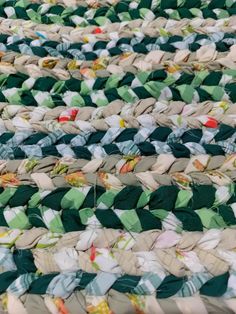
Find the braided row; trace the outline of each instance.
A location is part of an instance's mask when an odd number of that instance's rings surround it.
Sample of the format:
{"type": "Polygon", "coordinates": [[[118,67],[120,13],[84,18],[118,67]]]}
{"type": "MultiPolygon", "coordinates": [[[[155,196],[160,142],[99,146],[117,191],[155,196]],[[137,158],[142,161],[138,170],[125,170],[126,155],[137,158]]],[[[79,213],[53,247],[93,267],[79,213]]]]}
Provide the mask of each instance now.
{"type": "Polygon", "coordinates": [[[5,51],[9,50],[28,55],[35,55],[41,57],[51,56],[58,58],[64,58],[93,61],[99,57],[108,56],[113,57],[124,53],[131,52],[146,54],[150,52],[159,50],[172,53],[183,49],[191,51],[195,51],[206,45],[212,46],[219,52],[224,52],[229,50],[231,46],[236,45],[236,34],[232,33],[221,33],[206,34],[196,34],[194,33],[187,36],[173,36],[149,37],[147,36],[143,38],[138,36],[133,38],[115,38],[109,41],[93,41],[88,39],[88,42],[72,43],[67,42],[63,43],[52,41],[48,41],[44,39],[36,40],[29,38],[25,38],[21,36],[9,36],[6,34],[0,34],[1,50],[5,51]]]}
{"type": "Polygon", "coordinates": [[[177,159],[172,155],[164,154],[157,157],[129,157],[113,156],[98,160],[87,161],[82,159],[78,161],[70,158],[63,158],[59,160],[50,156],[40,160],[27,160],[2,161],[0,167],[0,185],[4,187],[12,187],[22,185],[35,185],[44,190],[53,190],[57,187],[61,187],[70,186],[79,187],[91,185],[96,185],[111,189],[120,189],[126,185],[142,186],[149,189],[153,190],[157,189],[160,185],[169,185],[173,184],[185,189],[189,188],[192,184],[203,184],[208,185],[213,184],[221,186],[229,184],[236,180],[236,171],[235,167],[236,155],[227,157],[221,156],[198,155],[193,157],[189,160],[185,158],[177,159]]]}
{"type": "Polygon", "coordinates": [[[74,248],[79,251],[85,251],[92,252],[93,248],[101,249],[106,248],[132,252],[151,251],[154,249],[173,249],[176,251],[189,252],[194,249],[198,249],[206,251],[212,250],[219,252],[223,250],[231,251],[235,250],[235,243],[236,233],[235,229],[231,229],[227,228],[223,230],[219,230],[214,229],[202,232],[177,232],[170,230],[162,231],[157,229],[148,231],[144,231],[141,233],[132,233],[122,230],[102,228],[104,229],[89,229],[84,231],[70,232],[63,234],[50,233],[46,228],[33,228],[29,230],[9,229],[4,227],[0,227],[0,248],[11,248],[19,250],[33,249],[42,250],[49,250],[53,253],[64,248],[74,248]]]}
{"type": "Polygon", "coordinates": [[[225,229],[224,231],[213,229],[203,233],[177,233],[173,231],[168,231],[160,232],[160,230],[145,231],[140,234],[124,232],[119,230],[107,229],[95,229],[78,232],[71,232],[64,234],[58,234],[48,233],[46,229],[42,228],[34,228],[30,230],[22,231],[17,229],[9,230],[5,230],[2,227],[3,237],[1,237],[0,249],[1,257],[0,265],[3,273],[10,270],[17,270],[21,273],[21,267],[29,261],[40,273],[45,274],[53,272],[61,272],[76,271],[80,269],[86,272],[95,273],[102,271],[119,274],[140,275],[151,272],[155,269],[160,274],[171,274],[179,277],[205,271],[214,276],[221,275],[228,271],[234,271],[235,243],[235,230],[229,229],[225,229]],[[15,248],[14,251],[6,248],[14,245],[14,240],[16,247],[29,246],[36,246],[35,250],[15,248]]]}
{"type": "Polygon", "coordinates": [[[0,163],[0,175],[3,176],[8,173],[14,173],[20,176],[36,173],[43,173],[51,176],[56,175],[68,175],[78,171],[84,173],[84,174],[102,172],[114,174],[120,174],[148,172],[155,174],[173,174],[177,172],[182,172],[186,174],[208,172],[219,171],[227,174],[236,169],[236,155],[230,155],[226,157],[221,155],[216,156],[204,155],[199,155],[189,158],[180,158],[176,159],[172,154],[164,154],[157,157],[153,156],[140,157],[115,155],[106,157],[102,159],[96,159],[89,161],[85,159],[62,158],[52,157],[52,156],[37,160],[37,159],[10,160],[2,161],[0,163]]]}
{"type": "Polygon", "coordinates": [[[129,22],[128,24],[123,22],[119,23],[112,23],[106,24],[100,27],[93,25],[81,28],[77,28],[68,26],[61,26],[57,24],[45,25],[18,19],[17,20],[0,18],[0,32],[10,35],[14,35],[17,34],[29,38],[34,38],[35,40],[36,34],[40,38],[55,41],[67,41],[71,43],[95,40],[109,40],[114,39],[114,34],[118,34],[119,38],[128,37],[132,37],[138,34],[154,37],[159,36],[188,35],[193,32],[203,34],[221,32],[230,33],[234,33],[235,15],[227,18],[216,20],[210,19],[204,19],[199,17],[192,19],[185,19],[177,21],[159,17],[152,21],[145,21],[141,19],[137,19],[129,22]]]}
{"type": "MultiPolygon", "coordinates": [[[[69,4],[68,6],[75,7],[90,7],[96,9],[103,7],[107,10],[109,6],[113,6],[118,13],[124,11],[125,7],[127,8],[128,6],[131,8],[137,7],[142,8],[142,7],[151,9],[153,10],[157,8],[166,9],[175,9],[183,7],[184,8],[208,8],[211,10],[218,8],[224,9],[228,9],[232,7],[236,7],[231,1],[224,0],[219,4],[217,1],[195,0],[190,3],[186,0],[177,1],[175,0],[166,0],[168,1],[160,0],[156,1],[152,0],[147,1],[141,0],[133,0],[135,1],[127,0],[122,1],[118,0],[114,1],[106,0],[96,1],[98,0],[85,0],[87,1],[76,0],[76,4],[69,4]]],[[[32,3],[39,4],[50,3],[50,6],[67,6],[65,2],[61,0],[59,0],[52,2],[45,0],[33,0],[32,3]]],[[[11,4],[16,4],[18,0],[14,0],[11,4]]],[[[24,3],[23,6],[28,6],[28,3],[24,3]]],[[[7,0],[2,1],[7,3],[7,0]]]]}
{"type": "MultiPolygon", "coordinates": [[[[59,97],[65,101],[69,105],[75,103],[76,98],[83,101],[81,94],[87,102],[91,93],[90,99],[94,100],[98,105],[105,100],[107,104],[105,92],[108,91],[107,98],[111,91],[119,96],[114,90],[115,87],[118,92],[127,89],[129,85],[136,86],[135,91],[147,84],[147,88],[159,86],[162,94],[168,86],[174,86],[178,89],[179,84],[188,91],[193,87],[198,88],[202,82],[209,93],[216,92],[218,89],[213,87],[211,81],[226,89],[230,86],[234,86],[235,76],[234,72],[230,71],[218,72],[203,72],[191,74],[183,72],[182,74],[176,71],[173,75],[163,70],[159,70],[149,73],[145,72],[141,73],[136,77],[130,73],[123,75],[113,75],[109,77],[82,81],[76,79],[72,79],[65,81],[58,81],[49,77],[42,78],[35,80],[23,74],[14,75],[1,75],[0,78],[4,87],[2,92],[9,101],[24,103],[27,98],[27,102],[37,100],[39,105],[42,104],[51,107],[53,101],[58,103],[59,97]],[[45,99],[45,93],[49,96],[45,99]],[[162,89],[159,84],[163,84],[162,89]],[[39,97],[43,95],[43,100],[39,97]]],[[[154,99],[148,98],[140,102],[136,102],[132,108],[126,106],[123,115],[127,118],[122,119],[114,116],[106,121],[96,121],[90,128],[91,130],[99,128],[106,129],[104,125],[118,127],[123,123],[127,127],[125,119],[133,126],[138,127],[143,124],[143,126],[156,124],[163,125],[192,126],[196,125],[200,127],[203,125],[216,127],[218,122],[224,122],[229,125],[234,124],[234,106],[230,106],[225,102],[216,103],[215,107],[219,106],[218,110],[208,104],[190,107],[185,113],[185,115],[193,114],[192,118],[177,116],[176,113],[180,113],[184,108],[182,103],[172,104],[173,110],[167,109],[174,115],[168,119],[164,113],[160,115],[158,112],[166,112],[167,105],[163,103],[156,103],[154,99]],[[126,113],[130,114],[136,107],[153,106],[156,113],[149,117],[147,116],[136,119],[129,119],[126,113]],[[199,113],[204,109],[210,111],[210,115],[217,114],[218,121],[205,115],[197,117],[195,112],[197,107],[199,113]],[[230,115],[226,116],[226,109],[229,109],[230,115]]],[[[48,132],[61,128],[68,133],[78,132],[79,126],[78,122],[74,124],[67,124],[63,126],[54,122],[30,124],[24,119],[26,114],[23,108],[23,119],[4,122],[6,129],[15,131],[17,126],[23,123],[25,128],[48,132]]],[[[81,119],[81,111],[77,108],[67,109],[64,114],[63,108],[59,108],[52,111],[57,113],[59,122],[69,121],[70,117],[64,120],[63,115],[68,115],[77,120],[76,115],[81,119]],[[59,111],[62,116],[60,118],[59,111]]],[[[115,101],[109,105],[112,110],[102,108],[98,110],[98,114],[102,115],[102,110],[111,114],[122,112],[123,103],[115,101]]],[[[47,111],[45,109],[36,110],[37,122],[47,111]]],[[[96,110],[91,108],[89,111],[84,110],[84,114],[88,113],[92,114],[91,110],[96,110]]],[[[12,107],[13,114],[17,114],[16,107],[12,107]]],[[[11,107],[6,107],[5,110],[10,110],[11,107]]],[[[85,128],[88,129],[87,123],[85,128]]]]}
{"type": "Polygon", "coordinates": [[[198,129],[189,130],[184,128],[173,131],[169,128],[161,127],[154,129],[143,128],[137,129],[112,128],[105,132],[101,131],[89,133],[90,132],[81,132],[79,135],[73,134],[68,135],[59,129],[51,134],[34,133],[27,131],[14,133],[3,133],[0,138],[1,142],[0,151],[0,155],[2,159],[12,159],[15,155],[16,159],[23,159],[27,155],[32,158],[33,157],[39,158],[43,156],[76,156],[83,159],[90,159],[92,155],[98,158],[102,158],[108,155],[120,154],[121,155],[145,155],[149,156],[153,154],[173,153],[176,158],[181,157],[190,157],[190,154],[197,155],[206,153],[212,155],[222,155],[226,153],[230,154],[234,153],[236,149],[235,140],[235,129],[225,125],[221,125],[219,129],[206,128],[204,133],[198,129]]]}
{"type": "Polygon", "coordinates": [[[178,7],[178,2],[170,0],[156,1],[148,1],[144,0],[139,2],[123,1],[118,3],[113,6],[105,6],[97,9],[92,8],[88,10],[87,6],[80,6],[76,9],[70,8],[66,8],[61,5],[42,5],[35,3],[22,2],[23,6],[14,6],[14,0],[12,6],[9,6],[9,1],[3,1],[0,12],[0,16],[5,18],[30,20],[37,23],[52,24],[56,23],[56,24],[69,26],[102,25],[111,22],[117,22],[128,21],[137,19],[152,20],[156,17],[164,17],[179,20],[182,18],[192,18],[200,16],[200,17],[217,19],[226,18],[236,13],[236,7],[234,2],[225,0],[219,4],[218,0],[210,2],[208,6],[207,6],[205,1],[196,0],[189,2],[188,0],[183,8],[182,5],[183,1],[179,1],[182,7],[178,7]],[[202,1],[205,5],[202,9],[202,1]]]}
{"type": "Polygon", "coordinates": [[[80,134],[72,134],[68,135],[59,130],[53,133],[48,134],[28,132],[24,134],[23,132],[13,133],[2,133],[0,140],[1,144],[7,144],[11,147],[17,147],[17,145],[37,145],[41,147],[46,147],[53,144],[68,144],[72,147],[83,145],[101,144],[105,145],[113,143],[118,143],[128,141],[132,141],[136,144],[144,142],[165,142],[170,144],[175,142],[184,143],[190,143],[192,142],[210,144],[225,140],[233,144],[235,140],[235,128],[223,124],[218,128],[204,128],[204,131],[209,133],[207,137],[201,130],[195,129],[180,128],[173,130],[170,128],[164,127],[152,128],[142,128],[138,129],[134,128],[122,128],[124,127],[111,128],[107,131],[85,130],[81,131],[80,134]]]}
{"type": "Polygon", "coordinates": [[[66,144],[70,145],[71,147],[75,147],[84,145],[87,146],[95,144],[107,145],[114,143],[120,143],[128,141],[132,141],[133,145],[145,142],[161,142],[169,144],[180,143],[184,144],[189,143],[211,144],[223,141],[230,143],[235,143],[235,137],[236,129],[227,125],[221,124],[219,128],[203,128],[203,130],[196,129],[180,128],[173,130],[171,128],[165,127],[145,127],[137,129],[135,128],[128,128],[118,127],[111,128],[106,131],[97,131],[93,129],[82,129],[79,134],[66,134],[62,131],[58,130],[49,134],[28,132],[7,133],[1,132],[0,144],[6,144],[13,148],[19,145],[37,145],[41,147],[46,147],[51,145],[66,144]]]}
{"type": "MultiPolygon", "coordinates": [[[[85,123],[79,119],[76,121],[69,121],[75,118],[77,113],[80,117],[80,110],[77,108],[66,108],[64,111],[60,106],[59,111],[55,110],[56,113],[61,113],[61,116],[57,119],[60,121],[54,120],[49,120],[32,122],[27,120],[23,117],[13,118],[12,120],[4,119],[5,120],[0,119],[0,123],[2,131],[15,132],[25,130],[25,129],[40,133],[48,133],[55,132],[59,129],[68,134],[79,134],[82,130],[102,131],[106,131],[110,128],[118,128],[122,127],[129,128],[142,128],[147,126],[155,128],[159,126],[167,127],[198,128],[206,127],[215,128],[220,124],[236,127],[236,121],[234,113],[236,105],[231,108],[227,107],[227,102],[220,102],[218,108],[217,107],[212,111],[212,115],[207,115],[195,116],[192,111],[193,117],[183,117],[180,115],[171,115],[167,116],[164,114],[159,114],[155,113],[150,115],[148,114],[141,116],[137,119],[131,116],[126,116],[112,115],[111,117],[104,119],[94,119],[89,123],[85,123]],[[233,114],[225,114],[217,113],[228,109],[233,114]]],[[[44,108],[39,108],[39,110],[30,110],[26,106],[26,110],[20,106],[19,115],[25,116],[30,115],[43,117],[46,112],[48,115],[53,115],[53,112],[45,110],[44,108]]],[[[209,110],[211,106],[208,102],[205,107],[209,110]]],[[[5,112],[16,108],[12,106],[12,108],[7,108],[5,112]]],[[[182,104],[179,104],[179,110],[182,104]]],[[[163,108],[159,107],[160,111],[163,108]]],[[[166,107],[165,103],[163,106],[166,107]]],[[[191,105],[189,109],[191,110],[191,105]]]]}
{"type": "Polygon", "coordinates": [[[208,101],[236,101],[236,83],[228,83],[223,86],[211,85],[213,86],[202,85],[199,87],[194,87],[186,84],[182,84],[175,86],[166,86],[166,84],[156,81],[150,81],[142,86],[133,87],[123,86],[119,88],[112,88],[104,91],[102,90],[92,92],[90,95],[82,95],[77,92],[72,92],[68,91],[61,95],[56,93],[50,95],[50,93],[45,91],[18,90],[17,88],[13,88],[0,91],[0,102],[7,102],[18,105],[20,104],[28,106],[45,106],[49,108],[53,108],[56,106],[61,106],[80,107],[87,106],[98,107],[108,105],[111,101],[118,100],[126,101],[128,103],[133,103],[143,99],[153,97],[161,101],[185,101],[187,104],[208,101]]]}
{"type": "Polygon", "coordinates": [[[76,134],[77,121],[86,121],[90,128],[94,128],[98,130],[107,130],[111,127],[115,127],[123,125],[127,128],[134,128],[145,127],[148,123],[149,127],[158,125],[171,127],[173,123],[177,126],[183,126],[189,123],[194,128],[200,127],[199,123],[206,126],[211,123],[217,126],[217,121],[221,120],[227,121],[229,125],[233,124],[236,105],[229,102],[207,102],[187,105],[183,102],[158,102],[153,98],[148,98],[131,104],[127,104],[123,101],[113,101],[106,106],[97,108],[91,107],[73,107],[71,108],[60,106],[50,109],[46,107],[39,107],[16,105],[10,105],[7,103],[0,103],[0,116],[6,129],[14,132],[18,129],[21,129],[28,121],[27,127],[32,127],[39,132],[47,133],[50,125],[57,127],[57,120],[60,124],[60,126],[67,134],[70,127],[75,129],[76,134]]]}
{"type": "Polygon", "coordinates": [[[86,294],[98,296],[106,294],[110,289],[125,293],[131,293],[140,295],[149,295],[154,294],[160,298],[166,298],[175,295],[179,297],[188,297],[197,293],[208,296],[214,296],[235,297],[236,293],[231,284],[235,279],[235,272],[230,273],[226,272],[218,276],[213,276],[206,272],[199,272],[190,276],[178,277],[171,275],[165,276],[152,272],[147,273],[142,276],[138,276],[124,275],[101,272],[98,274],[88,273],[81,271],[65,273],[52,273],[40,276],[32,272],[32,266],[29,260],[27,265],[31,272],[19,275],[17,271],[10,271],[0,274],[0,280],[5,283],[0,290],[1,293],[7,291],[12,294],[19,296],[27,292],[31,294],[48,294],[57,297],[66,298],[75,290],[85,290],[86,294]]]}
{"type": "Polygon", "coordinates": [[[1,87],[2,89],[7,90],[12,88],[16,88],[18,92],[25,90],[32,90],[32,94],[38,91],[48,92],[54,94],[63,94],[69,91],[78,92],[82,95],[88,95],[92,92],[101,90],[105,91],[113,88],[130,87],[135,87],[142,86],[151,81],[165,84],[167,86],[176,86],[184,84],[190,85],[196,88],[201,85],[208,86],[218,85],[223,87],[227,84],[232,83],[236,81],[236,71],[231,70],[215,71],[203,71],[199,72],[195,71],[186,71],[178,68],[173,72],[168,68],[149,72],[143,71],[140,72],[136,75],[130,72],[114,74],[103,77],[95,77],[91,82],[91,79],[85,79],[81,80],[74,78],[67,80],[57,80],[51,77],[46,77],[34,79],[22,73],[11,74],[9,75],[4,74],[0,75],[1,87]],[[215,85],[211,85],[213,81],[215,85]]]}
{"type": "MultiPolygon", "coordinates": [[[[118,3],[122,1],[118,0],[114,0],[116,1],[110,0],[65,0],[52,0],[54,1],[48,0],[32,0],[31,3],[42,4],[58,5],[67,7],[71,7],[76,9],[78,7],[94,8],[97,9],[101,7],[104,7],[113,6],[118,3]]],[[[131,2],[128,0],[123,1],[126,3],[127,3],[131,2]]],[[[135,2],[140,3],[140,1],[139,0],[135,0],[135,2]]]]}
{"type": "Polygon", "coordinates": [[[138,310],[142,313],[156,313],[169,314],[170,312],[174,313],[185,314],[186,307],[192,314],[198,314],[199,312],[208,314],[215,313],[220,313],[235,314],[235,298],[221,298],[219,302],[218,298],[199,295],[195,295],[191,297],[180,298],[182,297],[167,298],[163,299],[155,296],[148,295],[126,294],[110,289],[106,296],[89,296],[83,291],[76,291],[71,294],[71,296],[65,299],[57,298],[47,295],[26,294],[20,298],[18,298],[11,294],[4,294],[2,298],[2,307],[6,308],[5,304],[7,299],[7,310],[11,313],[18,313],[28,314],[32,313],[39,314],[51,314],[53,310],[62,311],[65,313],[81,314],[94,313],[95,309],[98,313],[106,314],[116,313],[123,314],[136,314],[138,310]]]}
{"type": "Polygon", "coordinates": [[[0,226],[24,230],[34,227],[43,227],[48,229],[52,232],[64,233],[64,232],[85,230],[86,226],[93,227],[102,227],[117,229],[125,228],[129,231],[136,232],[155,229],[161,229],[197,231],[202,231],[203,229],[222,228],[235,225],[236,221],[234,207],[235,198],[234,185],[224,186],[216,188],[211,185],[192,186],[190,191],[182,190],[174,186],[163,186],[154,191],[144,190],[140,187],[128,186],[121,190],[106,190],[101,187],[59,188],[52,191],[44,191],[28,186],[21,186],[17,188],[6,188],[0,195],[0,202],[3,207],[0,213],[0,226]]]}
{"type": "Polygon", "coordinates": [[[188,50],[180,50],[176,53],[172,53],[160,51],[150,51],[147,55],[129,52],[115,57],[102,57],[92,61],[88,61],[54,58],[56,57],[47,57],[41,58],[36,56],[24,55],[14,52],[2,52],[0,56],[1,61],[0,66],[1,73],[10,74],[20,72],[29,74],[31,77],[36,78],[44,76],[50,76],[58,78],[62,80],[69,79],[71,76],[77,78],[89,78],[93,79],[97,76],[108,76],[112,74],[127,72],[137,73],[139,71],[151,71],[166,65],[170,67],[170,71],[176,71],[176,67],[189,68],[198,70],[205,69],[211,69],[219,70],[223,67],[235,69],[235,45],[231,46],[230,52],[217,52],[214,45],[206,45],[192,53],[188,50]]]}
{"type": "MultiPolygon", "coordinates": [[[[60,175],[37,173],[25,175],[17,175],[13,173],[7,173],[0,176],[1,185],[5,187],[12,187],[26,184],[49,190],[53,190],[57,187],[62,187],[69,186],[78,187],[98,185],[106,188],[117,189],[130,185],[139,186],[153,190],[162,185],[176,185],[187,190],[192,184],[202,184],[209,185],[211,184],[223,186],[222,185],[230,184],[234,181],[236,181],[236,170],[228,171],[227,174],[214,170],[216,171],[202,172],[193,172],[189,174],[178,172],[176,172],[170,175],[161,175],[149,171],[138,173],[131,173],[114,175],[105,172],[93,173],[84,173],[80,171],[73,172],[67,175],[60,175]]],[[[196,157],[195,162],[200,168],[202,165],[196,157]]],[[[204,155],[200,155],[205,162],[206,158],[203,158],[204,155]]]]}
{"type": "MultiPolygon", "coordinates": [[[[48,140],[51,141],[51,136],[57,139],[56,132],[52,133],[39,144],[21,145],[17,148],[17,140],[22,141],[23,134],[28,137],[29,133],[24,134],[25,132],[19,132],[5,144],[0,144],[0,159],[14,159],[35,158],[37,159],[49,156],[62,157],[69,157],[90,160],[94,157],[99,159],[111,155],[138,156],[147,156],[165,154],[172,154],[177,158],[188,158],[192,155],[206,154],[214,156],[229,154],[232,154],[236,152],[236,148],[235,143],[231,143],[230,141],[221,141],[211,144],[199,144],[193,141],[184,144],[178,143],[168,143],[155,141],[149,142],[147,141],[137,144],[130,140],[118,143],[101,146],[100,144],[92,144],[86,147],[78,145],[73,146],[62,143],[55,146],[54,143],[51,145],[47,145],[48,140]]],[[[37,134],[36,136],[44,137],[45,134],[37,134]]],[[[9,139],[10,134],[6,133],[6,139],[9,139]]]]}

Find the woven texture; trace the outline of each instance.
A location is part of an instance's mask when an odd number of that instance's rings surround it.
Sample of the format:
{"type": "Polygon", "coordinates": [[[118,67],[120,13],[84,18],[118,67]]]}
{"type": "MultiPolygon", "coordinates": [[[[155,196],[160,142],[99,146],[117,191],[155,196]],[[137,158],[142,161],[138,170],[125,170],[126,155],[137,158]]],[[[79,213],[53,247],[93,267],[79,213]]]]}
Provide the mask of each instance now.
{"type": "Polygon", "coordinates": [[[0,0],[0,314],[236,314],[236,56],[236,0],[4,0],[0,0]]]}

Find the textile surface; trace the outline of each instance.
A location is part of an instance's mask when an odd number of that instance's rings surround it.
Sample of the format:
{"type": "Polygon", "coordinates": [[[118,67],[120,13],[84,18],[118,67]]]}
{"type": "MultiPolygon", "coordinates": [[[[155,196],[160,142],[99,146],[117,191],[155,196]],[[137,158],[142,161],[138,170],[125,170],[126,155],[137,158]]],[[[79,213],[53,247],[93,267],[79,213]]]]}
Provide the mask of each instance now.
{"type": "Polygon", "coordinates": [[[236,312],[236,0],[0,0],[0,314],[232,314],[236,312]]]}

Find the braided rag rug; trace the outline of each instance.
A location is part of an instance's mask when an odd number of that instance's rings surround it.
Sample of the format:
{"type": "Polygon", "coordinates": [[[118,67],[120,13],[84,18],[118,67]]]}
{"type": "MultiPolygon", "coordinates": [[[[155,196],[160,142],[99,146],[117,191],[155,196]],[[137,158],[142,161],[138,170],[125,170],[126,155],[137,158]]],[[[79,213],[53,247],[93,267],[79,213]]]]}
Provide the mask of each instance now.
{"type": "Polygon", "coordinates": [[[236,0],[0,0],[0,314],[236,314],[236,0]]]}

